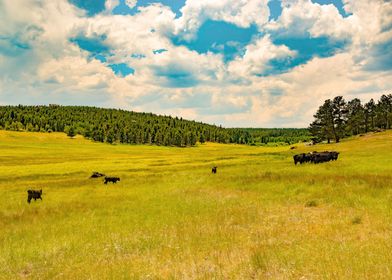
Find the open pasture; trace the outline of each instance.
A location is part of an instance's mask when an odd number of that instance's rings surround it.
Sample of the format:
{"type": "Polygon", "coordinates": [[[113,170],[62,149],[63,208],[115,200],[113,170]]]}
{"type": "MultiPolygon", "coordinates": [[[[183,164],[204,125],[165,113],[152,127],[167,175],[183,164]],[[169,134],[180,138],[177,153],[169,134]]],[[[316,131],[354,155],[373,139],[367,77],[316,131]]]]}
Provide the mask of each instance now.
{"type": "Polygon", "coordinates": [[[60,133],[35,133],[0,131],[0,279],[392,279],[392,131],[366,135],[346,140],[338,144],[309,146],[297,143],[297,149],[290,150],[288,146],[272,147],[257,147],[238,145],[205,144],[190,148],[177,148],[150,146],[112,145],[92,142],[79,137],[71,139],[60,133]],[[314,151],[335,150],[340,152],[339,160],[316,165],[308,164],[294,166],[293,154],[314,151]],[[88,179],[94,170],[122,179],[115,184],[103,185],[103,178],[88,179]],[[42,200],[27,202],[27,189],[43,189],[42,200]],[[211,166],[218,166],[217,174],[211,174],[211,166]]]}

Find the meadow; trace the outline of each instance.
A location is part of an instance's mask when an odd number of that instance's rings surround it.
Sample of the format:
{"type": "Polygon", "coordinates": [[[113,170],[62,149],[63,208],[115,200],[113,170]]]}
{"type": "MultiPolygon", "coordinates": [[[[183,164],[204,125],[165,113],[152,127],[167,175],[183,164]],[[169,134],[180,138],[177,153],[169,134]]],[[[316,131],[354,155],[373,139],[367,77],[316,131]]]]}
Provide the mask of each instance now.
{"type": "Polygon", "coordinates": [[[289,146],[264,147],[207,143],[190,148],[184,148],[94,143],[79,136],[72,139],[61,133],[39,133],[0,131],[0,279],[392,279],[392,131],[377,133],[346,139],[338,144],[307,146],[298,143],[293,151],[289,146]],[[338,161],[319,164],[294,165],[292,157],[295,153],[313,151],[336,150],[341,153],[338,161]],[[102,179],[88,179],[94,170],[122,178],[119,183],[104,185],[102,179]],[[43,190],[43,201],[27,203],[27,192],[30,188],[43,190]],[[213,165],[218,165],[218,174],[210,174],[213,165]]]}

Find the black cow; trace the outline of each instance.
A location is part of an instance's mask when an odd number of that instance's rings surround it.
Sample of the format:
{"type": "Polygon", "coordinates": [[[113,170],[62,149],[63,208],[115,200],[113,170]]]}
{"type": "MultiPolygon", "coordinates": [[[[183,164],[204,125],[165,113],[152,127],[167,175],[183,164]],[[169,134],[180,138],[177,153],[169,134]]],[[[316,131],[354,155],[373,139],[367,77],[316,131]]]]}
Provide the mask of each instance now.
{"type": "Polygon", "coordinates": [[[337,160],[339,155],[339,152],[333,151],[331,153],[330,151],[332,158],[332,160],[337,160]]]}
{"type": "Polygon", "coordinates": [[[312,154],[312,162],[317,164],[320,163],[326,162],[339,159],[338,158],[339,152],[333,151],[330,152],[328,151],[318,153],[316,152],[312,154]]]}
{"type": "Polygon", "coordinates": [[[303,155],[305,154],[296,154],[298,155],[294,155],[293,157],[295,165],[297,165],[297,163],[301,163],[302,165],[303,161],[303,155]]]}
{"type": "Polygon", "coordinates": [[[30,203],[33,198],[36,202],[36,199],[41,199],[42,201],[42,189],[38,191],[36,190],[29,190],[27,191],[28,195],[28,197],[27,202],[30,203]]]}
{"type": "Polygon", "coordinates": [[[108,177],[106,176],[104,180],[104,184],[107,184],[108,182],[117,183],[115,182],[120,181],[120,178],[118,177],[108,177]]]}
{"type": "Polygon", "coordinates": [[[316,164],[330,161],[332,158],[331,154],[328,152],[323,152],[321,153],[316,153],[312,154],[312,162],[316,164]]]}
{"type": "Polygon", "coordinates": [[[215,174],[217,173],[217,166],[213,166],[215,167],[212,167],[212,173],[215,174]]]}
{"type": "Polygon", "coordinates": [[[301,154],[294,155],[293,157],[295,165],[298,163],[302,164],[303,163],[309,162],[310,160],[310,154],[301,153],[301,154]]]}
{"type": "Polygon", "coordinates": [[[97,178],[105,176],[106,175],[98,172],[93,172],[93,174],[89,177],[92,178],[97,178]]]}

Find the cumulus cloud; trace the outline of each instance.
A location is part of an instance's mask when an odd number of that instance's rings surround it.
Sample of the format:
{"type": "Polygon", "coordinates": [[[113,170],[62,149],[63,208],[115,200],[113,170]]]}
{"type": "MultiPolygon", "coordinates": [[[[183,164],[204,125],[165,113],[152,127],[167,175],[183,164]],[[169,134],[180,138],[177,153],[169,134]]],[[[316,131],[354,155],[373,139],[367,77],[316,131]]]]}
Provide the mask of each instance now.
{"type": "Polygon", "coordinates": [[[234,24],[240,27],[246,28],[253,24],[261,26],[268,22],[269,14],[269,10],[267,4],[268,0],[240,0],[236,1],[224,0],[219,1],[201,0],[188,0],[185,6],[181,9],[183,16],[176,20],[176,34],[180,35],[183,39],[188,41],[194,39],[196,33],[199,27],[208,19],[219,21],[223,21],[234,24]]]}
{"type": "Polygon", "coordinates": [[[131,8],[131,9],[135,7],[137,3],[137,0],[125,0],[125,4],[130,8],[131,8]]]}
{"type": "Polygon", "coordinates": [[[120,1],[118,0],[106,0],[105,5],[106,12],[108,12],[108,13],[112,12],[114,8],[118,6],[120,3],[120,1]]]}
{"type": "Polygon", "coordinates": [[[281,38],[299,38],[308,37],[312,38],[327,37],[331,40],[337,40],[352,41],[356,39],[352,37],[361,32],[361,27],[359,25],[360,20],[356,14],[351,15],[347,17],[343,17],[338,10],[333,4],[325,5],[314,3],[310,0],[301,0],[295,1],[287,0],[283,0],[282,3],[283,8],[282,13],[278,20],[268,23],[265,28],[275,36],[281,38]]]}
{"type": "Polygon", "coordinates": [[[291,50],[286,46],[277,46],[272,43],[269,34],[257,40],[247,46],[244,55],[238,58],[229,64],[228,69],[231,73],[235,73],[241,76],[258,75],[260,76],[265,74],[269,70],[271,69],[270,61],[275,60],[286,60],[296,56],[296,52],[291,50]]]}

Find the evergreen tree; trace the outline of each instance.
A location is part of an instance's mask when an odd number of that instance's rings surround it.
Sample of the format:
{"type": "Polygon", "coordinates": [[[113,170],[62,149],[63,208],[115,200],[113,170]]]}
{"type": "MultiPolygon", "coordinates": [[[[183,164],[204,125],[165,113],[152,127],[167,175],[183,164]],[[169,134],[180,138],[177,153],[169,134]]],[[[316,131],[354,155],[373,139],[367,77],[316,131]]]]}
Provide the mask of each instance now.
{"type": "Polygon", "coordinates": [[[315,143],[325,140],[327,140],[329,144],[332,138],[336,139],[336,135],[333,112],[334,110],[332,101],[329,99],[324,102],[324,103],[318,110],[314,116],[315,120],[310,124],[310,131],[313,136],[313,140],[315,143]]]}
{"type": "Polygon", "coordinates": [[[364,122],[365,116],[364,109],[362,105],[360,99],[356,98],[347,103],[347,133],[350,135],[355,135],[359,134],[364,126],[364,122]]]}
{"type": "Polygon", "coordinates": [[[72,138],[76,135],[75,130],[76,129],[72,126],[70,126],[68,130],[67,135],[68,136],[72,138]]]}
{"type": "Polygon", "coordinates": [[[365,127],[365,132],[368,132],[370,128],[370,130],[374,130],[375,126],[375,124],[374,119],[376,115],[376,105],[373,99],[370,100],[370,101],[365,104],[364,109],[365,127]]]}
{"type": "Polygon", "coordinates": [[[389,95],[382,95],[377,105],[379,114],[379,126],[386,129],[390,129],[391,128],[392,116],[392,96],[391,94],[389,95]]]}
{"type": "Polygon", "coordinates": [[[201,134],[200,132],[199,141],[201,144],[202,144],[206,142],[205,137],[203,131],[201,134]]]}

